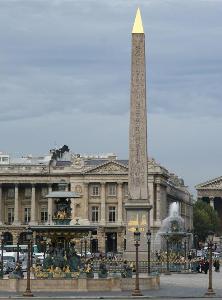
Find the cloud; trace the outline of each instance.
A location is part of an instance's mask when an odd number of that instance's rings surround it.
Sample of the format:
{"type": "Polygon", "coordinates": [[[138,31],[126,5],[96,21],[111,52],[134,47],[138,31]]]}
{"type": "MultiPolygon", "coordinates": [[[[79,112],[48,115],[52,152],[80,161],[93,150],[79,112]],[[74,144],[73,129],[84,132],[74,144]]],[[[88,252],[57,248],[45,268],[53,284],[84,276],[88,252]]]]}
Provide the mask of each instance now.
{"type": "MultiPolygon", "coordinates": [[[[128,112],[130,68],[130,32],[135,12],[136,2],[117,1],[113,3],[101,1],[4,1],[2,5],[0,16],[0,32],[2,39],[2,46],[0,50],[1,81],[0,90],[6,106],[7,112],[1,111],[0,116],[1,121],[39,116],[61,111],[68,112],[73,110],[84,111],[100,114],[124,114],[128,112]]],[[[216,2],[192,1],[188,3],[184,1],[141,1],[143,20],[147,35],[148,81],[148,90],[151,112],[165,113],[177,116],[185,115],[189,116],[210,114],[219,117],[218,110],[221,96],[220,81],[222,66],[220,55],[222,45],[221,40],[220,5],[216,2]],[[206,109],[211,101],[214,105],[206,109]]]]}
{"type": "MultiPolygon", "coordinates": [[[[191,165],[199,168],[202,157],[197,157],[202,150],[198,148],[199,129],[204,128],[208,135],[212,131],[221,131],[222,93],[221,87],[222,67],[221,55],[222,51],[222,2],[198,0],[186,1],[173,0],[127,1],[123,0],[107,1],[91,1],[39,0],[27,1],[1,1],[0,20],[0,34],[1,38],[0,55],[0,91],[1,99],[0,122],[0,134],[5,137],[1,147],[9,152],[45,152],[55,140],[67,140],[70,147],[86,152],[103,151],[119,153],[121,157],[127,157],[128,120],[130,88],[130,63],[131,31],[137,6],[141,7],[144,26],[146,34],[147,74],[147,86],[149,117],[149,146],[153,156],[172,170],[185,174],[185,179],[191,185],[198,183],[198,173],[201,178],[202,173],[196,172],[191,180],[181,155],[178,160],[174,142],[181,145],[181,153],[186,156],[187,147],[183,148],[184,136],[195,131],[196,137],[192,134],[189,142],[196,157],[191,165]],[[181,126],[188,124],[189,130],[181,134],[181,126]],[[174,128],[174,139],[169,141],[164,137],[171,134],[174,128]],[[170,131],[162,133],[161,127],[170,127],[170,131]],[[39,139],[32,139],[38,132],[39,139]],[[207,117],[208,130],[204,126],[207,117]],[[197,124],[198,119],[202,127],[197,124]]],[[[215,136],[213,143],[220,149],[222,145],[215,136]]],[[[216,164],[212,163],[214,167],[211,173],[216,172],[216,164]]],[[[218,157],[216,152],[214,158],[218,157]]]]}

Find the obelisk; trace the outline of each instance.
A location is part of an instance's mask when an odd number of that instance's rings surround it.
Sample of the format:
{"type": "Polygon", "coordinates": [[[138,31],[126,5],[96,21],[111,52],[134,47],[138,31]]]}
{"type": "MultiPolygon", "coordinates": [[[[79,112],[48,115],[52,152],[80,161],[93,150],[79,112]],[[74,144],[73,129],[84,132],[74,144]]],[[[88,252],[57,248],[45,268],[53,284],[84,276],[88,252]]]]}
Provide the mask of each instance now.
{"type": "Polygon", "coordinates": [[[133,240],[134,236],[133,233],[137,226],[141,234],[141,240],[139,250],[140,252],[147,251],[146,233],[149,227],[149,212],[151,208],[149,203],[148,188],[148,166],[147,143],[147,119],[146,96],[146,73],[145,50],[145,36],[140,11],[138,7],[132,33],[131,69],[131,88],[130,111],[129,144],[129,162],[128,185],[128,200],[125,205],[126,213],[126,252],[134,252],[135,248],[133,240]]]}

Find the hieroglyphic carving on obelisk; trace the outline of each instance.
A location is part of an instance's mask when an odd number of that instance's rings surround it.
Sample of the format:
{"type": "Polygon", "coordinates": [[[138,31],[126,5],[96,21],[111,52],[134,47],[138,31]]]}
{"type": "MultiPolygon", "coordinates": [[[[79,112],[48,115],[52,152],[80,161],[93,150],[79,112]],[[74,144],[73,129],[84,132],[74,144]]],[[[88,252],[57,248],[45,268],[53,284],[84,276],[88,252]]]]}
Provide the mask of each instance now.
{"type": "Polygon", "coordinates": [[[149,225],[149,218],[148,213],[151,208],[149,204],[148,189],[148,167],[147,144],[147,120],[146,97],[146,73],[145,50],[145,36],[140,11],[138,8],[132,32],[131,72],[131,89],[130,112],[129,144],[129,164],[128,187],[128,200],[125,206],[127,218],[126,239],[126,251],[134,251],[133,240],[133,232],[137,226],[141,232],[141,243],[140,250],[146,251],[146,235],[149,225]]]}
{"type": "Polygon", "coordinates": [[[129,180],[128,184],[129,190],[129,199],[137,200],[148,200],[148,187],[147,176],[148,172],[147,157],[147,121],[146,98],[146,74],[145,51],[145,37],[140,12],[138,8],[132,34],[132,45],[131,68],[131,89],[130,112],[129,144],[129,180]]]}

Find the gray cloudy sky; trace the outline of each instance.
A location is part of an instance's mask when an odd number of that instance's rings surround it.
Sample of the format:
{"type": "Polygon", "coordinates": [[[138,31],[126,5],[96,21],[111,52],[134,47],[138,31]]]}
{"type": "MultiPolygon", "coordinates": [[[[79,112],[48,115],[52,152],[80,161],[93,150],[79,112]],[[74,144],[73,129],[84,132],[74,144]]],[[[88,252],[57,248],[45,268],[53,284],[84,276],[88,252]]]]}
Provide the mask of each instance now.
{"type": "Polygon", "coordinates": [[[222,175],[221,166],[222,157],[221,153],[222,143],[220,136],[222,128],[222,0],[140,0],[136,1],[130,0],[80,0],[0,0],[0,94],[1,100],[0,119],[1,151],[14,155],[35,154],[47,153],[50,148],[66,144],[76,153],[94,153],[115,152],[121,158],[128,158],[129,89],[130,81],[130,61],[131,31],[137,6],[141,8],[146,37],[148,101],[148,132],[149,154],[171,171],[184,178],[192,191],[194,185],[211,178],[222,175]]]}

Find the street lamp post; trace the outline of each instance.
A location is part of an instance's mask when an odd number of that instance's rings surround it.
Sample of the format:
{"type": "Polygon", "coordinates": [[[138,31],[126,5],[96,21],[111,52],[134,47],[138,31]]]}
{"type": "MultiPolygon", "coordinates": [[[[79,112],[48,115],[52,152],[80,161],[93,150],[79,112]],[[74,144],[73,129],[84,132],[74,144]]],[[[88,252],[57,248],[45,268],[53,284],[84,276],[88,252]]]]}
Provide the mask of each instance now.
{"type": "Polygon", "coordinates": [[[167,269],[165,273],[165,275],[171,275],[171,273],[169,267],[169,238],[167,235],[166,240],[167,254],[167,269]]]}
{"type": "Polygon", "coordinates": [[[19,252],[20,248],[19,250],[20,243],[19,242],[19,238],[18,238],[16,250],[17,257],[16,262],[18,265],[19,261],[19,252]]]}
{"type": "Polygon", "coordinates": [[[107,259],[108,245],[108,238],[106,233],[104,237],[105,241],[105,256],[107,259]]]}
{"type": "Polygon", "coordinates": [[[151,248],[150,250],[151,246],[150,248],[151,244],[151,232],[149,229],[147,233],[146,232],[147,238],[148,252],[148,274],[152,273],[151,272],[150,263],[150,252],[151,248]]]}
{"type": "Polygon", "coordinates": [[[207,296],[212,296],[216,295],[216,294],[213,289],[212,284],[212,253],[213,243],[213,239],[214,235],[213,232],[210,232],[208,235],[208,241],[209,257],[209,276],[208,289],[206,293],[204,294],[207,296]]]}
{"type": "Polygon", "coordinates": [[[89,249],[91,256],[92,254],[92,233],[93,232],[89,231],[89,236],[88,234],[89,242],[89,249]]]}
{"type": "Polygon", "coordinates": [[[84,247],[84,254],[86,260],[87,252],[87,239],[88,238],[84,237],[84,245],[85,249],[84,247]]]}
{"type": "Polygon", "coordinates": [[[138,228],[137,227],[134,233],[134,242],[136,249],[136,275],[135,284],[135,288],[132,293],[132,296],[143,296],[140,290],[139,285],[139,268],[138,261],[139,263],[138,258],[138,248],[140,244],[140,233],[138,228]]]}
{"type": "Polygon", "coordinates": [[[23,294],[23,296],[30,297],[34,296],[33,295],[31,291],[30,282],[30,277],[31,261],[31,252],[32,236],[32,231],[29,226],[29,229],[28,227],[25,233],[26,233],[26,239],[28,242],[28,253],[27,270],[27,283],[26,290],[23,294]]]}
{"type": "Polygon", "coordinates": [[[82,259],[83,249],[83,239],[81,239],[80,242],[80,249],[81,257],[82,259]]]}
{"type": "Polygon", "coordinates": [[[196,252],[196,256],[197,258],[198,244],[198,235],[196,234],[194,235],[195,243],[196,252]]]}
{"type": "Polygon", "coordinates": [[[3,279],[4,275],[3,273],[4,271],[4,262],[3,257],[4,259],[3,254],[4,240],[4,236],[2,232],[1,239],[1,274],[0,278],[3,279]]]}
{"type": "Polygon", "coordinates": [[[94,257],[95,251],[94,246],[93,248],[94,239],[92,236],[90,239],[90,251],[92,256],[94,257]]]}
{"type": "Polygon", "coordinates": [[[45,261],[46,253],[46,248],[47,244],[46,246],[47,237],[45,236],[43,236],[44,252],[44,259],[45,261]]]}
{"type": "Polygon", "coordinates": [[[115,247],[115,242],[116,238],[115,233],[113,233],[112,238],[112,246],[113,250],[112,248],[113,252],[113,257],[114,259],[115,247]]]}
{"type": "Polygon", "coordinates": [[[31,238],[30,245],[30,266],[32,269],[33,265],[33,241],[31,238]]]}
{"type": "Polygon", "coordinates": [[[187,258],[187,241],[185,237],[184,246],[184,255],[185,261],[184,268],[186,272],[187,266],[187,262],[186,264],[187,258]]]}

